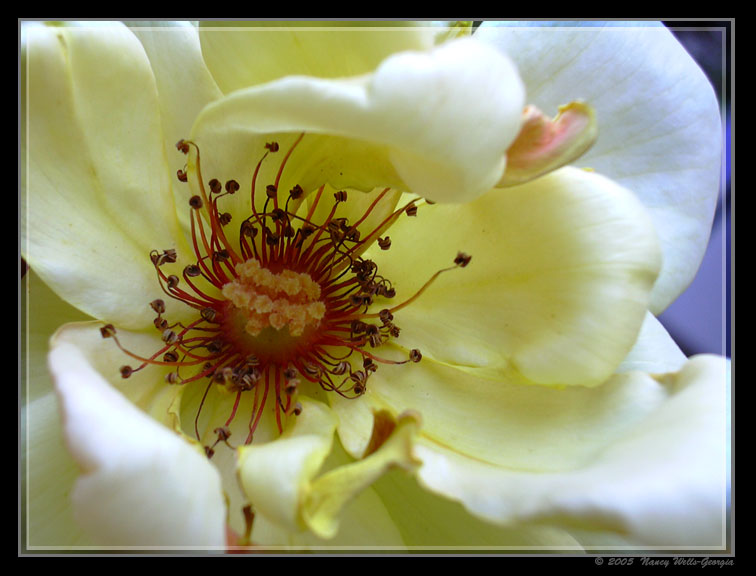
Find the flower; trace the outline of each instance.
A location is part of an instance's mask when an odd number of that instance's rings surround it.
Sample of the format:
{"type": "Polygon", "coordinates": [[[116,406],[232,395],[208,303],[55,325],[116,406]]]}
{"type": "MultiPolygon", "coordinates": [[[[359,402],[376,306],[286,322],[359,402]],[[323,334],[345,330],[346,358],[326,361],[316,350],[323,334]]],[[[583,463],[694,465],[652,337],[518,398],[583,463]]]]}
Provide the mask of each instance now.
{"type": "MultiPolygon", "coordinates": [[[[718,115],[698,69],[663,29],[547,35],[539,30],[480,29],[473,39],[452,39],[435,47],[436,30],[254,32],[178,27],[167,31],[109,26],[82,29],[46,28],[28,39],[28,245],[24,252],[33,269],[60,297],[101,322],[65,325],[54,335],[49,362],[61,408],[65,444],[83,473],[72,485],[73,512],[79,525],[106,546],[224,547],[227,542],[296,545],[444,545],[475,536],[487,545],[596,546],[615,537],[644,547],[718,546],[724,464],[719,434],[724,370],[715,358],[685,359],[647,310],[659,311],[676,296],[695,271],[710,222],[718,173],[718,115]],[[175,264],[186,286],[198,268],[246,320],[242,340],[277,327],[271,302],[295,306],[282,314],[293,337],[327,322],[322,309],[294,317],[320,297],[295,302],[265,291],[268,308],[249,303],[261,294],[257,268],[242,268],[266,243],[227,242],[222,233],[226,210],[233,222],[248,221],[271,246],[284,247],[285,223],[293,219],[341,234],[329,246],[355,245],[348,253],[355,284],[367,291],[361,275],[370,260],[396,287],[400,304],[365,309],[367,325],[383,310],[396,314],[397,335],[384,322],[375,354],[353,333],[338,340],[361,359],[389,359],[377,370],[320,366],[363,374],[346,385],[357,399],[312,387],[295,396],[280,386],[292,379],[271,359],[264,377],[270,403],[237,383],[255,373],[227,363],[228,326],[220,342],[189,332],[217,292],[178,291],[167,269],[175,264]],[[185,353],[191,336],[207,350],[197,359],[216,363],[197,377],[177,372],[177,340],[185,353]],[[280,210],[280,191],[291,190],[284,211],[250,219],[250,197],[208,183],[213,176],[254,194],[258,211],[267,197],[280,210]],[[602,135],[578,167],[554,168],[583,154],[594,124],[581,96],[596,110],[602,135]],[[125,351],[145,359],[160,351],[164,364],[141,371],[122,369],[125,351]],[[354,238],[348,223],[364,222],[371,238],[391,234],[390,250],[354,238]],[[523,116],[526,101],[548,111],[574,101],[552,124],[532,108],[523,116]],[[461,249],[473,256],[469,266],[443,273],[461,249]],[[662,53],[663,75],[648,64],[648,50],[662,53]],[[637,89],[605,90],[618,84],[616,75],[636,81],[637,89]],[[624,55],[596,71],[598,60],[621,49],[624,55]],[[326,185],[334,201],[316,203],[326,185]],[[238,451],[217,446],[239,437],[238,451]],[[399,208],[400,192],[415,194],[399,208]],[[172,332],[163,320],[183,323],[172,332]]],[[[30,464],[30,502],[37,518],[53,518],[62,487],[37,473],[46,466],[73,474],[53,449],[54,458],[30,464]]],[[[32,436],[30,455],[50,453],[41,439],[55,438],[39,414],[53,421],[51,399],[34,387],[27,426],[32,436]]],[[[72,509],[63,506],[61,518],[42,529],[30,513],[31,533],[42,541],[77,545],[80,531],[61,535],[72,509]]],[[[345,272],[343,253],[326,251],[322,263],[333,275],[345,272]]],[[[272,287],[284,286],[281,269],[271,269],[272,287]]],[[[269,261],[281,264],[282,249],[270,249],[269,261]]],[[[287,276],[301,288],[307,279],[287,276]]]]}

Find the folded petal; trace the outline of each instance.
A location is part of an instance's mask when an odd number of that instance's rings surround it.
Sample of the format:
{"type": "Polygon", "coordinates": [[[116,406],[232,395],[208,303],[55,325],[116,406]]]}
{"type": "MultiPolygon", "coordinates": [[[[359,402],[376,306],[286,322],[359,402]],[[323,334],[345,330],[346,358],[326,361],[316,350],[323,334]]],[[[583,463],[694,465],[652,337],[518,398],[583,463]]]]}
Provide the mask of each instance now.
{"type": "Polygon", "coordinates": [[[424,25],[429,23],[401,22],[325,22],[270,21],[252,22],[201,22],[200,33],[203,54],[214,77],[224,93],[294,75],[302,75],[329,78],[354,76],[371,72],[383,59],[396,52],[411,50],[426,50],[433,46],[436,29],[424,25]]]}
{"type": "Polygon", "coordinates": [[[346,506],[390,468],[397,466],[411,468],[416,464],[411,451],[411,440],[417,433],[418,421],[412,414],[405,414],[396,419],[393,428],[374,451],[357,462],[347,463],[325,471],[320,471],[332,449],[333,433],[337,424],[335,414],[324,404],[302,397],[302,412],[278,440],[264,444],[253,444],[239,448],[239,475],[245,492],[256,510],[268,519],[292,532],[301,532],[306,528],[322,539],[331,539],[337,535],[340,517],[346,506]]]}
{"type": "MultiPolygon", "coordinates": [[[[691,359],[679,372],[655,377],[638,372],[619,375],[598,389],[583,389],[584,403],[569,405],[553,423],[540,420],[535,433],[553,432],[554,438],[532,437],[534,449],[554,456],[543,461],[551,470],[535,466],[528,442],[503,430],[496,438],[502,454],[520,443],[520,457],[498,465],[478,459],[471,451],[456,450],[429,437],[415,450],[424,463],[418,474],[423,486],[462,502],[468,510],[485,519],[505,525],[524,521],[555,522],[590,530],[612,531],[651,548],[725,549],[726,468],[725,463],[725,361],[720,358],[704,356],[691,359]],[[571,445],[592,446],[583,459],[569,462],[557,450],[571,445]],[[598,417],[595,402],[612,398],[611,406],[602,406],[598,417]],[[612,412],[613,421],[603,419],[612,412]]],[[[575,388],[551,393],[573,395],[575,388]]],[[[505,413],[500,422],[507,422],[505,413]]]]}
{"type": "Polygon", "coordinates": [[[79,474],[79,468],[66,449],[62,436],[61,421],[55,396],[51,394],[36,399],[27,405],[24,413],[25,435],[23,466],[26,482],[24,515],[27,523],[24,538],[27,549],[61,549],[93,545],[95,541],[75,522],[69,495],[79,474]]]}
{"type": "Polygon", "coordinates": [[[126,327],[148,326],[152,316],[147,303],[161,294],[148,256],[151,249],[176,248],[183,256],[185,244],[176,219],[162,132],[159,101],[150,64],[139,41],[122,25],[55,28],[38,26],[27,31],[28,180],[23,200],[23,252],[32,267],[64,299],[92,316],[108,319],[126,327]]]}
{"type": "MultiPolygon", "coordinates": [[[[206,66],[202,55],[197,27],[187,22],[149,22],[141,21],[129,27],[141,43],[152,68],[158,95],[165,157],[170,176],[185,166],[186,158],[176,150],[175,144],[190,134],[192,123],[204,106],[217,99],[222,95],[206,66]]],[[[175,177],[170,180],[178,207],[184,207],[190,198],[187,190],[175,177]]],[[[188,211],[179,209],[179,218],[188,218],[188,211]]]]}
{"type": "Polygon", "coordinates": [[[647,313],[637,340],[629,353],[618,368],[616,372],[627,372],[635,370],[650,373],[658,373],[673,372],[682,368],[686,361],[686,357],[660,322],[651,313],[647,313]]]}
{"type": "Polygon", "coordinates": [[[416,348],[437,360],[461,366],[472,373],[497,378],[506,373],[518,374],[537,384],[597,385],[609,377],[634,344],[645,315],[649,294],[659,268],[659,254],[653,230],[641,204],[627,190],[596,174],[571,168],[565,168],[527,184],[491,192],[473,203],[457,206],[432,205],[419,207],[417,218],[401,218],[391,229],[392,247],[388,252],[370,251],[383,276],[393,281],[399,303],[413,295],[438,270],[449,267],[459,250],[472,256],[469,266],[444,273],[411,304],[395,313],[395,322],[402,330],[398,342],[407,349],[416,348]]]}
{"type": "Polygon", "coordinates": [[[573,552],[582,550],[582,546],[569,531],[556,527],[532,524],[527,524],[504,527],[486,522],[470,514],[458,503],[439,496],[420,487],[414,477],[401,471],[392,471],[376,482],[375,490],[380,496],[410,550],[437,551],[461,550],[468,551],[524,552],[555,551],[573,552]]]}
{"type": "Polygon", "coordinates": [[[720,108],[710,83],[694,61],[668,30],[655,23],[630,26],[620,22],[612,26],[593,26],[541,27],[536,23],[514,26],[509,23],[481,27],[475,34],[475,39],[495,45],[515,61],[526,85],[527,100],[548,114],[570,101],[583,99],[595,110],[600,133],[595,145],[576,164],[591,168],[609,177],[635,193],[648,208],[659,235],[664,257],[662,271],[653,292],[652,312],[659,313],[686,288],[699,266],[707,244],[721,176],[721,125],[720,108]]]}
{"type": "Polygon", "coordinates": [[[225,545],[225,507],[219,476],[202,452],[186,442],[178,435],[157,423],[110,386],[90,363],[80,348],[68,340],[64,331],[53,342],[49,361],[62,409],[66,445],[84,473],[77,481],[72,494],[75,518],[103,547],[176,548],[194,547],[211,548],[225,545]]]}
{"type": "Polygon", "coordinates": [[[516,70],[501,53],[465,38],[447,43],[430,52],[403,52],[387,58],[372,75],[336,80],[302,77],[291,77],[235,92],[205,108],[193,128],[192,139],[205,151],[202,161],[212,168],[202,172],[236,178],[247,190],[254,160],[260,157],[266,135],[289,132],[308,134],[291,157],[294,172],[302,177],[299,183],[308,193],[327,181],[336,188],[351,187],[369,191],[376,187],[394,186],[438,201],[463,202],[486,192],[500,179],[505,167],[505,151],[518,133],[522,116],[523,94],[516,70]]]}

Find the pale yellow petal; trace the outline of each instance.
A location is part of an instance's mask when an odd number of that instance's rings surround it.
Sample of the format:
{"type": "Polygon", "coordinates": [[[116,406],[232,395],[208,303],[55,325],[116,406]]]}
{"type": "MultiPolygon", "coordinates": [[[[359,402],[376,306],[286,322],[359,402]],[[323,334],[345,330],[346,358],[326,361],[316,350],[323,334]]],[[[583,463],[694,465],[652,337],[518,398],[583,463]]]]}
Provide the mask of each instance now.
{"type": "Polygon", "coordinates": [[[390,231],[393,245],[387,253],[371,250],[370,255],[378,264],[380,274],[392,281],[397,293],[396,305],[414,295],[435,272],[451,265],[459,250],[473,257],[467,267],[445,272],[410,305],[396,311],[394,321],[402,330],[398,342],[408,349],[416,348],[437,360],[461,366],[473,373],[492,377],[511,372],[539,384],[597,385],[610,376],[632,347],[643,322],[650,293],[660,262],[654,233],[642,206],[630,192],[595,174],[568,167],[526,184],[504,190],[495,190],[475,202],[458,206],[429,205],[420,207],[416,218],[400,218],[390,231]]]}
{"type": "Polygon", "coordinates": [[[441,497],[420,487],[412,476],[401,471],[392,471],[376,482],[375,489],[382,499],[403,537],[409,550],[413,551],[485,553],[536,553],[551,552],[574,553],[582,551],[582,546],[568,530],[545,525],[527,524],[504,527],[483,521],[467,512],[460,504],[441,497]]]}
{"type": "Polygon", "coordinates": [[[148,326],[152,316],[147,303],[161,294],[149,256],[150,249],[176,248],[183,257],[186,251],[175,214],[164,147],[158,97],[150,64],[138,40],[123,25],[60,28],[38,27],[29,30],[27,54],[28,172],[22,210],[22,251],[35,271],[67,301],[95,317],[105,317],[126,327],[148,326]]]}
{"type": "Polygon", "coordinates": [[[433,46],[436,29],[428,27],[420,27],[414,22],[338,22],[316,21],[309,22],[283,21],[239,22],[201,22],[202,52],[215,79],[225,93],[278,79],[285,76],[302,75],[329,78],[359,75],[370,72],[384,59],[393,53],[408,50],[426,50],[433,46]]]}
{"type": "MultiPolygon", "coordinates": [[[[625,421],[620,434],[611,433],[613,423],[601,421],[592,433],[578,430],[596,417],[589,401],[576,409],[583,414],[576,426],[562,427],[563,444],[586,445],[596,440],[595,451],[588,459],[570,464],[562,459],[552,471],[538,470],[520,465],[515,461],[494,465],[430,439],[416,449],[424,463],[419,473],[423,486],[460,501],[475,515],[503,525],[526,521],[555,522],[593,531],[612,531],[649,548],[723,550],[725,545],[726,462],[725,455],[725,361],[720,358],[705,356],[691,359],[680,372],[656,377],[637,372],[617,376],[600,389],[586,390],[594,399],[612,389],[626,394],[627,401],[599,410],[605,415],[615,409],[620,420],[633,411],[640,417],[625,421]]],[[[497,437],[497,442],[504,447],[520,441],[505,433],[497,437]]],[[[546,422],[539,422],[535,432],[550,427],[546,422]]],[[[539,441],[535,448],[550,450],[539,441]]]]}
{"type": "MultiPolygon", "coordinates": [[[[504,153],[519,131],[524,96],[515,70],[504,56],[471,40],[465,39],[446,43],[431,52],[403,52],[387,58],[372,75],[336,80],[301,77],[291,77],[236,92],[205,108],[194,126],[192,138],[203,150],[203,173],[221,178],[236,178],[246,190],[257,159],[264,155],[263,142],[280,133],[308,133],[290,160],[303,180],[299,182],[308,193],[327,181],[336,188],[352,187],[367,191],[383,186],[399,187],[438,201],[462,202],[484,193],[500,179],[505,167],[504,153]]],[[[288,150],[287,141],[280,146],[288,150]]]]}
{"type": "Polygon", "coordinates": [[[187,206],[189,192],[186,186],[181,184],[175,176],[177,171],[184,168],[187,159],[175,147],[176,142],[189,136],[194,120],[205,105],[219,98],[222,94],[206,67],[202,55],[197,27],[187,22],[156,22],[144,21],[131,24],[130,28],[142,44],[151,66],[158,95],[165,157],[176,202],[179,207],[179,217],[188,221],[189,211],[180,209],[187,206]]]}

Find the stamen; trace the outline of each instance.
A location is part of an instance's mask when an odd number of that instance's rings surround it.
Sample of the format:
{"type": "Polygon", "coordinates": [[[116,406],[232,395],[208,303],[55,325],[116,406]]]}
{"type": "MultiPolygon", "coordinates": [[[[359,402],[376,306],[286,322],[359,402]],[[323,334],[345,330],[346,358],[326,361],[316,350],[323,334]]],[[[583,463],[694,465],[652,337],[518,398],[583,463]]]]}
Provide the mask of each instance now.
{"type": "Polygon", "coordinates": [[[224,230],[236,217],[223,209],[224,198],[240,190],[238,180],[211,178],[205,186],[201,171],[200,150],[194,142],[181,140],[176,147],[185,154],[194,151],[193,173],[188,174],[186,168],[177,172],[178,181],[187,182],[190,176],[198,193],[189,198],[192,255],[177,276],[171,265],[179,260],[176,249],[152,250],[149,256],[165,295],[196,310],[196,318],[187,324],[171,323],[165,318],[166,300],[154,299],[148,304],[156,315],[153,321],[163,343],[153,354],[143,357],[123,347],[112,324],[101,327],[102,338],[112,338],[120,350],[140,363],[136,368],[125,364],[118,369],[124,379],[148,366],[169,368],[164,380],[170,385],[205,385],[194,420],[194,435],[211,458],[220,442],[230,446],[231,425],[236,420],[244,393],[252,397],[244,443],[251,444],[264,411],[272,408],[279,433],[286,427],[286,419],[300,415],[303,405],[297,401],[304,380],[346,398],[357,398],[367,392],[370,378],[382,364],[397,365],[421,362],[422,352],[412,348],[404,361],[382,358],[379,348],[401,334],[396,313],[416,301],[442,273],[469,265],[471,257],[459,251],[451,267],[437,271],[418,291],[394,307],[387,302],[397,294],[392,282],[381,275],[375,262],[361,256],[375,242],[382,251],[393,245],[384,231],[402,215],[415,216],[418,208],[416,199],[384,216],[374,228],[365,230],[364,224],[386,198],[391,189],[382,190],[359,217],[349,219],[337,213],[341,205],[349,202],[348,190],[334,191],[333,204],[322,222],[313,218],[320,203],[327,201],[325,184],[309,191],[313,197],[306,215],[297,212],[307,192],[299,183],[290,188],[284,204],[277,199],[286,164],[305,134],[295,139],[278,163],[273,182],[257,187],[263,164],[280,150],[277,142],[266,143],[252,174],[249,215],[239,223],[238,250],[231,245],[224,230]],[[220,421],[201,429],[201,414],[214,386],[234,394],[232,409],[220,421]]]}

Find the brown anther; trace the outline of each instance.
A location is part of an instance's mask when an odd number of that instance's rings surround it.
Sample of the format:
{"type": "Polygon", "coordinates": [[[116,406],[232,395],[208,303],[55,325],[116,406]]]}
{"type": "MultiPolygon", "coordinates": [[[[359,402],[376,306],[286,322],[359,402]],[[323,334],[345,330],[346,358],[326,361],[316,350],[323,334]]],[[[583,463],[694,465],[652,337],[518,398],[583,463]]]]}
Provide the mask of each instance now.
{"type": "Polygon", "coordinates": [[[340,361],[330,372],[335,375],[343,375],[346,371],[350,369],[350,364],[345,361],[340,361]]]}
{"type": "Polygon", "coordinates": [[[189,144],[184,140],[182,139],[177,142],[176,147],[179,151],[185,154],[187,154],[189,150],[189,144]]]}
{"type": "Polygon", "coordinates": [[[161,299],[156,299],[156,300],[151,301],[150,306],[157,314],[161,314],[165,312],[165,302],[161,299]]]}
{"type": "Polygon", "coordinates": [[[363,367],[366,373],[368,374],[376,371],[377,370],[377,366],[376,365],[371,358],[367,357],[366,356],[363,360],[363,367]]]}
{"type": "Polygon", "coordinates": [[[280,208],[277,208],[270,212],[271,219],[274,221],[280,221],[285,220],[286,216],[286,214],[284,210],[280,208]]]}
{"type": "Polygon", "coordinates": [[[277,196],[277,188],[274,184],[270,184],[266,186],[266,194],[269,199],[275,199],[277,196]]]}
{"type": "Polygon", "coordinates": [[[223,227],[230,223],[232,219],[232,215],[227,212],[222,214],[219,217],[219,221],[223,227]]]}
{"type": "Polygon", "coordinates": [[[295,234],[295,232],[293,228],[290,224],[287,224],[283,230],[283,233],[284,237],[288,238],[292,238],[295,234]]]}
{"type": "Polygon", "coordinates": [[[212,458],[215,452],[214,449],[209,446],[204,446],[204,448],[206,455],[208,458],[212,458]]]}
{"type": "Polygon", "coordinates": [[[296,378],[298,374],[298,372],[293,368],[289,367],[284,370],[283,375],[286,380],[292,380],[296,378]]]}
{"type": "Polygon", "coordinates": [[[383,324],[386,324],[393,320],[393,314],[391,313],[389,309],[384,309],[379,312],[379,317],[383,324]]]}
{"type": "Polygon", "coordinates": [[[318,365],[313,363],[307,362],[303,363],[304,372],[308,375],[312,377],[320,379],[322,372],[322,368],[318,365]]]}
{"type": "Polygon", "coordinates": [[[422,358],[422,353],[417,349],[412,349],[409,354],[409,358],[411,361],[415,363],[419,362],[422,358]]]}
{"type": "Polygon", "coordinates": [[[280,235],[269,230],[267,231],[266,240],[266,244],[273,246],[274,245],[278,244],[278,243],[280,239],[280,235]]]}
{"type": "Polygon", "coordinates": [[[214,322],[216,318],[217,314],[216,309],[209,307],[201,309],[200,314],[203,319],[208,322],[214,322]]]}
{"type": "Polygon", "coordinates": [[[393,298],[396,294],[396,290],[392,287],[390,287],[383,290],[381,295],[386,298],[389,299],[393,298]]]}
{"type": "Polygon", "coordinates": [[[203,207],[203,202],[202,198],[198,195],[195,195],[190,198],[189,203],[191,207],[195,209],[199,209],[203,207]]]}
{"type": "Polygon", "coordinates": [[[406,214],[409,216],[413,217],[417,215],[417,206],[414,204],[410,204],[405,210],[406,214]]]}
{"type": "Polygon", "coordinates": [[[351,304],[354,306],[369,305],[372,301],[372,297],[368,294],[355,294],[351,295],[349,299],[351,304]]]}
{"type": "Polygon", "coordinates": [[[208,351],[213,354],[217,354],[221,351],[223,346],[222,341],[218,340],[212,340],[205,346],[208,351]]]}
{"type": "Polygon", "coordinates": [[[455,264],[461,267],[466,267],[470,262],[472,257],[462,252],[459,252],[454,260],[455,264]]]}
{"type": "Polygon", "coordinates": [[[156,328],[160,330],[164,330],[166,329],[168,325],[168,321],[165,319],[160,317],[156,317],[153,321],[154,324],[156,328]]]}
{"type": "Polygon", "coordinates": [[[300,198],[304,193],[304,191],[301,186],[297,184],[290,190],[289,194],[290,198],[296,200],[300,198]]]}
{"type": "Polygon", "coordinates": [[[298,403],[295,403],[292,413],[296,416],[300,415],[302,411],[302,406],[300,402],[296,402],[298,403]]]}
{"type": "Polygon", "coordinates": [[[225,426],[214,429],[214,433],[218,435],[219,440],[225,442],[231,436],[231,432],[229,428],[225,426]]]}
{"type": "Polygon", "coordinates": [[[358,334],[365,332],[368,326],[365,322],[356,319],[352,321],[350,326],[353,333],[358,334]]]}
{"type": "Polygon", "coordinates": [[[165,375],[165,381],[169,384],[175,384],[177,383],[179,378],[177,372],[171,372],[165,375]]]}
{"type": "Polygon", "coordinates": [[[366,329],[366,333],[368,336],[372,336],[378,334],[379,334],[379,330],[378,326],[370,324],[371,325],[367,325],[366,329]]]}
{"type": "Polygon", "coordinates": [[[200,275],[201,275],[201,269],[196,265],[191,264],[185,267],[184,272],[188,277],[196,277],[200,275]]]}
{"type": "Polygon", "coordinates": [[[163,251],[162,256],[161,254],[158,261],[158,265],[162,265],[164,263],[175,263],[177,260],[177,254],[175,249],[168,249],[163,251]]]}
{"type": "Polygon", "coordinates": [[[285,385],[284,390],[285,393],[290,396],[296,393],[299,383],[299,379],[293,378],[295,379],[288,380],[285,385]]]}
{"type": "Polygon", "coordinates": [[[249,374],[246,374],[241,377],[239,383],[239,388],[244,391],[252,390],[259,379],[259,376],[255,377],[253,372],[249,374]]]}
{"type": "Polygon", "coordinates": [[[223,262],[228,260],[230,256],[228,252],[225,248],[220,250],[216,251],[213,254],[213,260],[216,262],[223,262]]]}
{"type": "Polygon", "coordinates": [[[387,250],[389,249],[391,245],[391,241],[390,237],[386,236],[385,238],[378,238],[378,243],[379,247],[383,250],[387,250]]]}
{"type": "Polygon", "coordinates": [[[223,383],[225,379],[224,377],[223,370],[219,369],[213,373],[212,378],[213,382],[218,383],[223,383]]]}
{"type": "Polygon", "coordinates": [[[116,330],[114,326],[112,324],[108,324],[100,328],[101,336],[104,338],[108,338],[113,336],[116,334],[116,330]]]}
{"type": "Polygon", "coordinates": [[[277,152],[279,149],[279,145],[277,142],[273,141],[265,144],[265,148],[269,150],[271,152],[277,152]]]}
{"type": "Polygon", "coordinates": [[[303,238],[307,238],[315,232],[316,228],[312,225],[308,223],[307,223],[303,225],[302,226],[299,231],[303,238]]]}
{"type": "Polygon", "coordinates": [[[217,179],[214,178],[209,181],[208,184],[212,193],[218,194],[221,192],[222,188],[221,182],[217,179]]]}
{"type": "Polygon", "coordinates": [[[374,334],[369,336],[369,342],[370,346],[374,348],[379,347],[381,346],[383,342],[383,337],[379,334],[374,334]]]}
{"type": "Polygon", "coordinates": [[[396,338],[398,337],[400,333],[400,329],[398,326],[391,324],[389,327],[389,333],[392,337],[396,338]]]}
{"type": "Polygon", "coordinates": [[[178,361],[178,355],[175,351],[171,350],[171,351],[166,352],[163,357],[163,361],[171,363],[174,363],[178,361]]]}
{"type": "Polygon", "coordinates": [[[241,226],[241,234],[248,237],[253,238],[258,234],[258,230],[256,226],[246,219],[241,226]]]}
{"type": "Polygon", "coordinates": [[[177,177],[179,181],[183,182],[187,182],[188,179],[185,171],[181,169],[180,169],[178,170],[177,171],[177,177]]]}
{"type": "Polygon", "coordinates": [[[179,278],[175,275],[169,275],[166,279],[166,283],[169,289],[170,288],[175,288],[179,283],[179,278]]]}
{"type": "Polygon", "coordinates": [[[342,190],[335,193],[334,196],[336,202],[345,202],[347,199],[347,192],[343,190],[342,190]]]}
{"type": "Polygon", "coordinates": [[[359,230],[355,228],[356,229],[350,229],[346,234],[346,239],[353,242],[359,242],[360,236],[360,232],[359,230]]]}
{"type": "Polygon", "coordinates": [[[120,371],[121,375],[124,379],[128,378],[132,375],[133,371],[133,370],[130,366],[126,365],[120,367],[119,371],[120,371]]]}
{"type": "Polygon", "coordinates": [[[230,180],[225,183],[225,189],[228,194],[233,194],[237,191],[238,191],[240,187],[239,183],[235,180],[230,180]]]}
{"type": "Polygon", "coordinates": [[[177,335],[172,329],[167,329],[162,334],[161,338],[165,343],[170,344],[174,344],[178,339],[177,335]]]}

